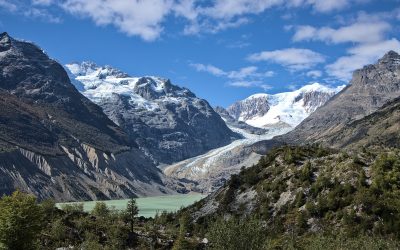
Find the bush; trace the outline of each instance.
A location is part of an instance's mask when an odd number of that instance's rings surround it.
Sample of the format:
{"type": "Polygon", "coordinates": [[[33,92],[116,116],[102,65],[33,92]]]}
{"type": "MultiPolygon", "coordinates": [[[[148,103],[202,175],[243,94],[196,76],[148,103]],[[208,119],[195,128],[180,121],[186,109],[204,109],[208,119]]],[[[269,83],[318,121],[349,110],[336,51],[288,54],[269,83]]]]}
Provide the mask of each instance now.
{"type": "Polygon", "coordinates": [[[3,196],[0,201],[0,248],[4,249],[13,249],[17,250],[34,249],[38,248],[38,240],[41,232],[45,225],[45,216],[44,211],[40,205],[38,205],[34,196],[22,193],[23,192],[16,191],[10,196],[3,196]]]}
{"type": "Polygon", "coordinates": [[[259,220],[255,219],[244,220],[240,220],[235,218],[232,218],[226,221],[223,219],[218,219],[211,227],[207,236],[210,241],[210,249],[219,249],[223,250],[228,249],[239,249],[243,250],[260,249],[265,245],[266,235],[263,229],[259,220]]]}

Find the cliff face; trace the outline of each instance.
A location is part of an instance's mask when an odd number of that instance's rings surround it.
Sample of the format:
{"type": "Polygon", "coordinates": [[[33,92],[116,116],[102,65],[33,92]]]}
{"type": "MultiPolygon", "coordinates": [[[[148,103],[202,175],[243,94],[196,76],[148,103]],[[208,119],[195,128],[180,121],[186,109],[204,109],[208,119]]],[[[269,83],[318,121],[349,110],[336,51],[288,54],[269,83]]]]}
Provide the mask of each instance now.
{"type": "Polygon", "coordinates": [[[163,176],[153,164],[142,153],[128,135],[124,132],[105,115],[100,108],[78,92],[71,83],[67,74],[61,65],[50,59],[37,45],[12,39],[7,33],[1,33],[0,39],[0,193],[9,193],[17,188],[34,194],[43,199],[51,197],[58,201],[118,198],[152,194],[173,193],[171,189],[165,187],[163,176]]]}
{"type": "Polygon", "coordinates": [[[77,147],[71,148],[62,147],[65,153],[57,156],[44,155],[20,148],[7,152],[0,153],[0,193],[10,193],[17,189],[32,193],[40,199],[53,198],[58,201],[98,200],[124,198],[149,195],[157,195],[174,192],[164,186],[161,177],[153,168],[144,157],[140,157],[140,151],[133,150],[117,154],[107,153],[84,144],[77,147]]]}

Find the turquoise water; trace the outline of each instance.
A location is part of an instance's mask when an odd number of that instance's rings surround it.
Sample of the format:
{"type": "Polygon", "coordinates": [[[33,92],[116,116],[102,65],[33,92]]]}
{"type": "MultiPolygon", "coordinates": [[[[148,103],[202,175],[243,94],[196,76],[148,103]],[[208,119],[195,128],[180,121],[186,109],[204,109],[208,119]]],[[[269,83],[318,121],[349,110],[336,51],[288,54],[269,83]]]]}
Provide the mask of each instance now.
{"type": "MultiPolygon", "coordinates": [[[[204,195],[200,194],[187,194],[183,195],[173,195],[152,197],[136,198],[136,202],[138,206],[139,210],[139,216],[150,217],[154,217],[157,212],[161,213],[162,211],[173,212],[177,211],[182,207],[188,206],[205,197],[204,195]]],[[[103,201],[110,207],[114,207],[119,210],[126,209],[127,204],[129,199],[124,200],[115,200],[103,201]]],[[[77,202],[84,204],[84,211],[90,212],[94,207],[97,201],[89,201],[87,202],[77,202]]],[[[75,204],[73,203],[58,203],[57,207],[61,208],[62,204],[75,204]]]]}

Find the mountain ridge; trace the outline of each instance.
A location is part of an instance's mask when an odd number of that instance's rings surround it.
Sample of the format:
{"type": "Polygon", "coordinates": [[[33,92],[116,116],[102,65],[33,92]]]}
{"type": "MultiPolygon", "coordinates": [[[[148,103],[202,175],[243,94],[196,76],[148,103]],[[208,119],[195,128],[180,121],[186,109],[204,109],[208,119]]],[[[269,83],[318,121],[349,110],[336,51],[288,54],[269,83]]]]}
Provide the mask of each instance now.
{"type": "Polygon", "coordinates": [[[1,33],[0,38],[0,103],[1,107],[0,126],[0,164],[1,182],[0,193],[8,194],[17,189],[35,194],[39,199],[54,198],[58,201],[112,199],[170,193],[177,193],[169,185],[174,186],[138,148],[128,135],[106,116],[101,108],[79,93],[71,83],[67,74],[62,66],[50,58],[36,45],[12,38],[6,33],[1,33]]]}
{"type": "Polygon", "coordinates": [[[345,86],[340,86],[335,88],[331,88],[318,83],[315,83],[306,85],[299,89],[291,92],[286,92],[274,94],[273,95],[264,93],[255,94],[233,104],[227,108],[228,113],[237,120],[245,122],[250,125],[255,127],[264,128],[273,127],[282,124],[279,126],[295,127],[311,113],[317,108],[322,105],[343,88],[345,86]]]}
{"type": "Polygon", "coordinates": [[[82,93],[101,107],[107,116],[126,131],[145,153],[151,157],[158,164],[168,164],[195,156],[215,148],[225,145],[240,137],[230,130],[222,119],[212,108],[207,101],[196,97],[190,90],[173,85],[168,79],[157,77],[132,77],[127,74],[108,66],[101,66],[91,63],[84,62],[80,64],[70,64],[66,65],[75,84],[80,84],[78,88],[83,88],[82,93]]]}

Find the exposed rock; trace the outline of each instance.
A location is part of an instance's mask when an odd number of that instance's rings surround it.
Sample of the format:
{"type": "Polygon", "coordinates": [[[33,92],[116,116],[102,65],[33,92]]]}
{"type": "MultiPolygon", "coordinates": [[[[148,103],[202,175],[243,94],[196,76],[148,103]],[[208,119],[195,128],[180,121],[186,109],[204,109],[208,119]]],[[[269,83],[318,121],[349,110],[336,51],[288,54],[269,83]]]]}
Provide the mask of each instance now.
{"type": "Polygon", "coordinates": [[[70,64],[65,66],[71,71],[71,76],[84,95],[103,108],[108,117],[126,131],[145,153],[158,163],[169,164],[201,154],[209,150],[229,144],[233,140],[239,137],[229,129],[221,118],[205,100],[198,98],[186,88],[182,88],[172,84],[169,80],[156,77],[132,77],[108,66],[100,67],[92,63],[85,63],[79,64],[70,64]]]}
{"type": "Polygon", "coordinates": [[[241,129],[251,134],[261,135],[265,134],[269,131],[267,129],[259,128],[251,126],[246,123],[242,121],[239,121],[231,116],[227,110],[222,107],[217,106],[216,108],[215,106],[215,110],[221,117],[229,127],[233,127],[236,128],[241,129]]]}

